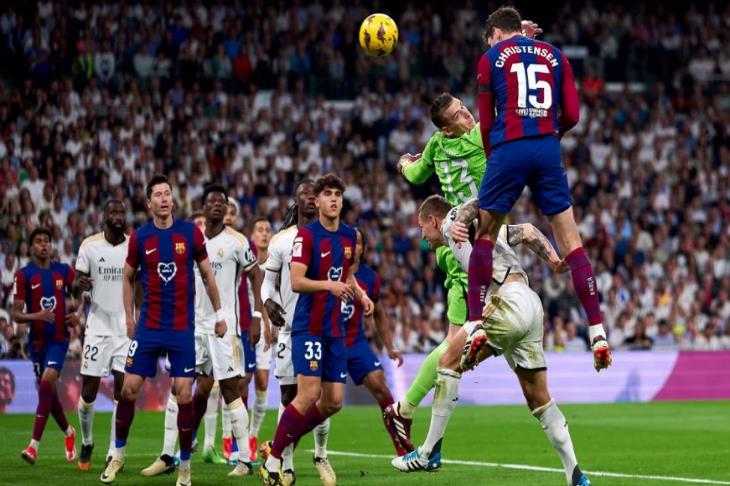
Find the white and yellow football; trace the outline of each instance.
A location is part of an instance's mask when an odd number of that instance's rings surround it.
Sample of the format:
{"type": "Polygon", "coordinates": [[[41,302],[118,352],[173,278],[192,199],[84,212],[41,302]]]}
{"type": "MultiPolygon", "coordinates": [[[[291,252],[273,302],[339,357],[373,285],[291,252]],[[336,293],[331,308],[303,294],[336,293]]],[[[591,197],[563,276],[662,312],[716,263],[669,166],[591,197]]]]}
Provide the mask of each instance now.
{"type": "Polygon", "coordinates": [[[359,42],[361,47],[366,54],[373,57],[381,57],[389,55],[393,50],[398,41],[398,28],[394,20],[388,15],[381,13],[374,13],[365,18],[360,27],[359,34],[359,42]]]}

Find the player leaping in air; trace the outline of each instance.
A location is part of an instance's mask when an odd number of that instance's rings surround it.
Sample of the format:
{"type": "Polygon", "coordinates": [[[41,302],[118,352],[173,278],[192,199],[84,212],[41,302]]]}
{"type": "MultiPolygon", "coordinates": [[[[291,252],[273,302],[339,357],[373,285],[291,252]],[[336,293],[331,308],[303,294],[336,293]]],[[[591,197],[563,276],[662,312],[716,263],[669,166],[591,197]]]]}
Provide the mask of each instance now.
{"type": "Polygon", "coordinates": [[[190,457],[192,446],[194,419],[192,400],[192,387],[196,364],[194,328],[194,265],[197,263],[215,314],[214,333],[222,339],[226,335],[227,327],[214,274],[208,259],[203,234],[193,223],[181,220],[174,220],[172,214],[173,205],[172,188],[164,175],[155,175],[146,187],[147,206],[152,214],[152,221],[136,230],[130,237],[128,254],[124,268],[123,297],[128,336],[132,338],[127,357],[122,395],[117,408],[116,427],[116,448],[114,456],[100,477],[103,483],[112,483],[124,466],[125,445],[134,415],[136,397],[146,377],[155,377],[159,355],[166,352],[169,359],[179,410],[177,421],[180,439],[180,467],[177,480],[177,486],[190,485],[190,457]],[[138,326],[135,318],[133,299],[133,285],[138,269],[143,289],[143,297],[138,326]]]}
{"type": "MultiPolygon", "coordinates": [[[[479,194],[479,227],[469,265],[469,321],[481,321],[488,288],[492,282],[494,245],[499,229],[526,185],[530,187],[540,210],[548,218],[559,249],[570,268],[574,286],[588,319],[590,340],[596,370],[607,368],[612,362],[602,323],[595,277],[575,222],[567,179],[561,160],[560,136],[576,124],[579,116],[578,97],[570,64],[564,54],[551,44],[521,36],[521,15],[512,7],[500,7],[487,18],[485,38],[490,48],[480,59],[477,76],[478,98],[482,138],[489,161],[479,194]]],[[[460,244],[468,239],[468,231],[466,225],[454,224],[450,234],[460,244]]]]}
{"type": "Polygon", "coordinates": [[[286,408],[281,416],[271,448],[271,453],[259,473],[265,485],[282,485],[281,468],[282,451],[327,418],[341,409],[347,372],[347,357],[344,338],[344,316],[341,310],[343,302],[355,298],[361,300],[367,316],[373,311],[373,304],[356,283],[352,270],[356,240],[356,233],[354,229],[340,222],[345,184],[340,178],[332,174],[327,174],[316,181],[314,189],[319,216],[317,220],[299,228],[292,247],[291,274],[291,290],[299,293],[292,324],[292,356],[297,382],[297,392],[295,398],[286,408]]]}
{"type": "MultiPolygon", "coordinates": [[[[539,296],[529,287],[527,275],[513,249],[515,245],[524,244],[556,272],[564,272],[568,269],[545,236],[531,224],[502,225],[499,231],[494,253],[494,271],[487,298],[489,303],[484,312],[484,329],[475,329],[478,323],[468,322],[456,335],[451,346],[440,359],[432,412],[431,423],[425,443],[409,454],[393,459],[392,464],[396,469],[405,472],[438,470],[441,465],[441,446],[448,420],[458,402],[458,389],[462,371],[471,369],[489,356],[502,354],[516,374],[529,408],[539,422],[563,463],[567,484],[573,486],[590,486],[590,482],[578,467],[566,419],[548,392],[546,364],[543,348],[543,310],[539,296]]],[[[441,196],[431,196],[419,207],[419,223],[424,237],[433,247],[450,246],[462,266],[467,267],[472,249],[470,243],[456,244],[449,236],[449,225],[472,221],[477,213],[476,200],[469,202],[459,208],[454,208],[441,196]]]]}

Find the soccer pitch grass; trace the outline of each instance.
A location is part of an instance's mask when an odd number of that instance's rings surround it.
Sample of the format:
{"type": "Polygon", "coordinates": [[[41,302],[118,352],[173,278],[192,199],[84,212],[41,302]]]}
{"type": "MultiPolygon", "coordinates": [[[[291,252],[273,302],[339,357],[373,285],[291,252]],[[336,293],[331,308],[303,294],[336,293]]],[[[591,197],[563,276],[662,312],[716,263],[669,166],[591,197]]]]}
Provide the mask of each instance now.
{"type": "MultiPolygon", "coordinates": [[[[443,445],[444,465],[439,473],[399,473],[390,466],[392,448],[376,407],[352,406],[346,408],[332,419],[329,443],[330,459],[341,485],[427,485],[432,484],[565,485],[561,463],[535,419],[522,406],[458,407],[451,419],[443,445]]],[[[697,484],[730,485],[730,402],[672,402],[596,405],[560,405],[568,420],[578,460],[595,486],[697,484]]],[[[83,473],[64,460],[62,435],[51,417],[34,467],[20,460],[20,451],[27,445],[32,427],[33,415],[0,415],[0,485],[98,485],[107,445],[110,414],[97,414],[95,421],[96,446],[91,472],[83,473]]],[[[125,470],[114,484],[121,485],[170,485],[175,483],[175,475],[144,479],[139,473],[161,451],[163,414],[137,412],[130,434],[125,470]]],[[[230,467],[204,464],[198,453],[192,459],[193,480],[195,485],[260,484],[258,477],[227,478],[230,467]]],[[[297,484],[303,486],[320,484],[311,460],[312,438],[310,434],[301,441],[296,456],[297,484]]],[[[430,408],[419,408],[415,417],[413,434],[415,443],[423,441],[430,418],[430,408]]],[[[269,410],[259,439],[272,438],[276,411],[269,410]]],[[[76,414],[69,414],[70,421],[77,428],[77,448],[80,441],[76,414]]]]}

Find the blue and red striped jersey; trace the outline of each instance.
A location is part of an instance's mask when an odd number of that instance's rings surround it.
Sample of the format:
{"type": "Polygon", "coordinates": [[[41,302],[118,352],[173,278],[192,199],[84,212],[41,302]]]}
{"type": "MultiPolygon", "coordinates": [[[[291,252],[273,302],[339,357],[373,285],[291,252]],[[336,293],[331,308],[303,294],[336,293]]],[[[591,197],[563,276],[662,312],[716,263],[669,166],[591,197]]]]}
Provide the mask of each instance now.
{"type": "Polygon", "coordinates": [[[67,314],[66,297],[70,291],[74,278],[74,270],[68,265],[51,260],[49,269],[43,269],[37,266],[32,260],[29,264],[16,272],[14,296],[15,301],[25,301],[26,313],[34,313],[46,309],[53,311],[55,315],[54,323],[38,320],[29,322],[30,327],[29,340],[35,351],[41,351],[48,342],[63,342],[69,340],[69,335],[65,320],[67,314]]]}
{"type": "MultiPolygon", "coordinates": [[[[348,348],[360,340],[366,338],[365,333],[364,307],[360,301],[355,301],[342,304],[342,311],[345,315],[345,322],[346,328],[345,343],[348,348]]],[[[375,304],[379,301],[381,282],[379,275],[369,267],[361,263],[355,275],[358,284],[375,304]]]]}
{"type": "MultiPolygon", "coordinates": [[[[301,263],[307,266],[306,277],[312,280],[345,282],[354,259],[356,232],[352,227],[341,223],[336,233],[326,230],[318,220],[299,229],[292,247],[292,263],[301,263]]],[[[316,336],[340,337],[344,335],[344,316],[341,310],[341,300],[326,290],[313,293],[300,293],[294,313],[292,328],[292,333],[305,332],[316,336]]]]}
{"type": "Polygon", "coordinates": [[[488,155],[490,148],[507,141],[528,137],[564,133],[577,123],[579,115],[578,97],[572,70],[568,60],[560,50],[548,43],[520,36],[515,36],[497,43],[480,58],[477,75],[480,121],[480,128],[485,149],[488,155]]]}
{"type": "Polygon", "coordinates": [[[206,260],[207,256],[203,234],[191,221],[175,220],[170,228],[160,230],[151,221],[133,232],[130,237],[127,264],[139,270],[144,293],[139,322],[139,330],[155,329],[194,332],[194,304],[195,298],[194,263],[206,260]]]}

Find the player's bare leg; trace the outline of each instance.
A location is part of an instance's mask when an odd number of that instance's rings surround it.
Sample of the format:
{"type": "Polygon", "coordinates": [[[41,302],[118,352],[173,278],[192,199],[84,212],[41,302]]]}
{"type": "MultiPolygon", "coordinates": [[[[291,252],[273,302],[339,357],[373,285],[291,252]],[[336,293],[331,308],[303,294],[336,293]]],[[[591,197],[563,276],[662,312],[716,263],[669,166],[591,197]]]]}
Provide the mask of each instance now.
{"type": "MultiPolygon", "coordinates": [[[[100,377],[93,376],[81,375],[82,389],[78,404],[78,414],[82,437],[82,443],[81,452],[78,463],[79,470],[88,471],[91,466],[91,459],[94,446],[93,435],[94,406],[101,380],[100,377]]],[[[114,383],[114,407],[112,415],[112,423],[109,447],[107,455],[107,463],[111,460],[115,447],[115,429],[114,424],[117,406],[121,393],[124,378],[124,374],[117,371],[113,371],[114,383]]]]}
{"type": "Polygon", "coordinates": [[[382,370],[375,370],[366,375],[362,382],[377,401],[383,413],[383,418],[386,430],[390,436],[397,454],[400,455],[406,454],[408,451],[401,446],[398,434],[396,429],[392,422],[386,418],[385,414],[387,409],[394,403],[391,391],[387,385],[385,375],[382,370]]]}
{"type": "Polygon", "coordinates": [[[255,396],[251,423],[249,433],[249,442],[250,460],[253,461],[257,460],[258,436],[261,425],[265,416],[268,398],[269,369],[257,369],[254,374],[255,396]]]}
{"type": "Polygon", "coordinates": [[[539,421],[549,440],[559,455],[564,466],[566,481],[569,486],[590,486],[590,482],[580,470],[575,455],[568,427],[567,421],[555,402],[550,396],[547,386],[547,372],[543,370],[529,370],[515,369],[516,373],[528,406],[532,413],[539,421]]]}
{"type": "Polygon", "coordinates": [[[58,371],[49,367],[44,370],[39,382],[38,389],[39,398],[34,425],[32,438],[28,447],[21,452],[21,458],[30,464],[34,464],[37,458],[37,453],[42,435],[44,431],[47,421],[49,415],[52,415],[61,429],[65,436],[65,452],[67,461],[72,461],[76,458],[75,437],[75,430],[69,425],[64,413],[63,408],[58,398],[56,385],[59,375],[58,371]]]}
{"type": "Polygon", "coordinates": [[[597,285],[592,266],[583,246],[575,220],[572,207],[557,214],[548,217],[560,252],[570,268],[574,287],[588,319],[589,327],[589,338],[594,357],[594,366],[597,371],[607,368],[612,363],[612,357],[606,339],[601,316],[597,285]]]}

